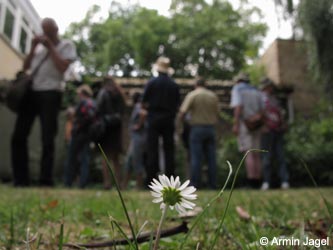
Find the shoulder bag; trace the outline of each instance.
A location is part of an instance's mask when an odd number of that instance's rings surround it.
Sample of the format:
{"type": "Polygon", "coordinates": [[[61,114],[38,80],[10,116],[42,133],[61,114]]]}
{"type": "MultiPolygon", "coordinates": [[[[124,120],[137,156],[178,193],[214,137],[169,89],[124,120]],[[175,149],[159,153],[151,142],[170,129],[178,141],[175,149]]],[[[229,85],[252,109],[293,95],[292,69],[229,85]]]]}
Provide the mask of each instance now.
{"type": "Polygon", "coordinates": [[[42,59],[34,70],[31,74],[28,74],[23,71],[18,72],[15,79],[9,82],[9,86],[6,95],[5,99],[6,105],[12,112],[16,113],[19,111],[22,104],[22,101],[32,85],[32,80],[33,78],[37,73],[41,66],[46,60],[48,56],[48,52],[43,59],[42,59]]]}

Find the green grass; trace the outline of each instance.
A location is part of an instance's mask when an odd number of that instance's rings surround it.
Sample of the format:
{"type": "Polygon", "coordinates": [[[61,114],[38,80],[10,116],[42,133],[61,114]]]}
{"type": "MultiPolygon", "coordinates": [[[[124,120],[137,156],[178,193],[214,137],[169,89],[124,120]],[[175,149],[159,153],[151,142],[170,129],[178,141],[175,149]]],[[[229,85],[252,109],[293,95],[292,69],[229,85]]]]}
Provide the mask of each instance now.
{"type": "MultiPolygon", "coordinates": [[[[130,234],[130,230],[118,196],[116,191],[61,189],[39,189],[35,188],[23,189],[15,189],[4,185],[0,186],[0,249],[42,249],[60,249],[59,242],[83,243],[95,241],[101,241],[122,237],[112,224],[110,220],[110,216],[117,221],[126,233],[130,234]],[[29,245],[23,241],[34,239],[29,245]]],[[[332,238],[332,219],[329,215],[327,207],[316,189],[292,189],[287,191],[275,190],[266,192],[236,189],[233,194],[226,218],[214,249],[296,249],[292,247],[276,248],[276,246],[264,248],[254,245],[263,235],[270,239],[274,237],[285,236],[297,238],[304,234],[314,238],[321,233],[326,233],[332,238]],[[251,221],[242,220],[235,210],[236,206],[240,206],[250,213],[251,221]]],[[[147,221],[144,231],[156,230],[161,213],[158,205],[151,202],[152,198],[148,191],[126,191],[122,193],[136,232],[147,221]]],[[[223,214],[229,192],[228,191],[209,208],[206,214],[191,234],[183,249],[195,249],[199,243],[201,249],[208,249],[212,240],[219,221],[223,214]]],[[[178,250],[185,235],[181,234],[168,238],[162,239],[160,245],[162,249],[178,250]]],[[[206,191],[199,191],[197,204],[202,207],[218,192],[206,191]]],[[[182,222],[178,219],[176,211],[170,211],[167,216],[165,227],[171,227],[182,222]]],[[[326,188],[321,190],[328,203],[333,204],[333,188],[326,188]]],[[[140,244],[140,249],[149,249],[149,243],[140,244]]],[[[128,247],[118,247],[115,249],[128,249],[128,247]]],[[[321,249],[333,249],[332,241],[330,248],[321,249]]],[[[67,249],[63,245],[62,249],[67,249]]]]}

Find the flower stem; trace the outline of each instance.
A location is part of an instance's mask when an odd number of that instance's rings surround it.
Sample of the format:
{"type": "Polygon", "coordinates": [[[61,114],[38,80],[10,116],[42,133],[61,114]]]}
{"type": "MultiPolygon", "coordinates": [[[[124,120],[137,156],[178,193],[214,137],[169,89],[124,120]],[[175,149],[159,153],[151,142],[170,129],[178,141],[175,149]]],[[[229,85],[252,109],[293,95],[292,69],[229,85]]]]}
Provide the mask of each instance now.
{"type": "MultiPolygon", "coordinates": [[[[105,153],[100,144],[98,144],[98,146],[102,154],[104,159],[106,162],[111,176],[116,188],[125,214],[130,227],[134,243],[134,248],[137,250],[139,249],[136,235],[130,218],[124,201],[123,197],[121,193],[120,188],[114,174],[112,170],[111,165],[105,153]]],[[[133,243],[129,242],[130,245],[133,245],[131,244],[133,243]]]]}
{"type": "Polygon", "coordinates": [[[229,195],[227,200],[223,215],[219,222],[217,229],[215,231],[215,235],[210,249],[213,250],[215,246],[224,222],[225,217],[229,207],[230,202],[234,189],[235,185],[238,175],[238,173],[244,162],[248,154],[252,152],[265,152],[267,151],[256,149],[251,149],[247,151],[243,157],[237,168],[234,176],[232,182],[229,195]]]}
{"type": "Polygon", "coordinates": [[[166,216],[166,214],[168,206],[166,204],[162,211],[162,215],[160,220],[159,225],[157,230],[155,242],[153,250],[157,250],[158,248],[160,237],[162,225],[166,216]]]}

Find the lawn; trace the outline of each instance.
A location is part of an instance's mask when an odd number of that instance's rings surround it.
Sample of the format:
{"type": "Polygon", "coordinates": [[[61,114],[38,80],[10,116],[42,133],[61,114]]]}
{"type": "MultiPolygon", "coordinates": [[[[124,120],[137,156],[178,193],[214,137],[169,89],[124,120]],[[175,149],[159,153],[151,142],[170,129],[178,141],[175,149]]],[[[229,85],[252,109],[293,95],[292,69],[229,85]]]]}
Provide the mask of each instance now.
{"type": "MultiPolygon", "coordinates": [[[[53,189],[41,189],[35,188],[17,189],[4,185],[0,185],[0,249],[38,249],[60,249],[58,245],[62,237],[64,242],[78,243],[99,242],[122,237],[112,221],[117,221],[126,233],[131,233],[116,191],[102,191],[97,189],[83,190],[57,188],[53,189]]],[[[218,234],[217,243],[213,249],[317,249],[319,248],[288,246],[277,246],[263,247],[257,244],[260,238],[264,236],[271,240],[283,236],[297,239],[308,236],[313,239],[330,237],[332,242],[332,219],[318,189],[291,189],[287,191],[273,190],[265,192],[240,189],[235,189],[232,195],[231,202],[222,229],[218,234]],[[237,212],[236,207],[241,207],[244,214],[237,212]],[[250,219],[246,219],[246,211],[250,214],[250,219]]],[[[156,230],[161,213],[158,204],[153,204],[151,194],[146,191],[124,191],[123,195],[134,227],[137,233],[143,224],[147,222],[143,231],[156,230]]],[[[209,249],[219,221],[223,214],[228,196],[231,192],[227,191],[212,204],[189,236],[183,249],[209,249]]],[[[181,233],[161,240],[160,249],[179,249],[185,234],[181,233]]],[[[211,191],[199,191],[196,204],[203,208],[218,193],[211,191]]],[[[171,228],[183,222],[175,211],[169,211],[163,228],[171,228]]],[[[333,205],[333,188],[325,188],[320,190],[329,203],[333,205]]],[[[149,249],[149,243],[142,243],[140,249],[149,249]]],[[[104,249],[130,249],[126,246],[119,246],[115,248],[101,248],[104,249]]],[[[194,218],[190,218],[188,222],[188,228],[193,224],[194,218]]],[[[333,242],[329,247],[324,246],[320,249],[333,249],[333,242]]]]}

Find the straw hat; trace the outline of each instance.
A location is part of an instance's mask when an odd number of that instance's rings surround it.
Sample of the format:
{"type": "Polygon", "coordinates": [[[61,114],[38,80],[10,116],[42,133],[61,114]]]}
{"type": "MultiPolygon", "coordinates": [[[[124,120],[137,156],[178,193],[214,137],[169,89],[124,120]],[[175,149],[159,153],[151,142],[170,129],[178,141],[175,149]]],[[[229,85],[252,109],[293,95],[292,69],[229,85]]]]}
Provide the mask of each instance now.
{"type": "Polygon", "coordinates": [[[170,59],[166,57],[162,56],[160,56],[157,60],[154,65],[157,71],[163,73],[169,73],[170,67],[170,59]]]}
{"type": "Polygon", "coordinates": [[[261,78],[260,85],[260,89],[263,90],[267,88],[268,87],[274,87],[275,85],[274,83],[270,78],[266,77],[262,79],[261,78]]]}
{"type": "Polygon", "coordinates": [[[93,92],[90,86],[86,84],[83,84],[79,86],[76,91],[78,94],[81,93],[86,95],[87,96],[91,97],[93,96],[93,92]]]}
{"type": "Polygon", "coordinates": [[[237,84],[237,82],[242,81],[248,82],[250,81],[249,76],[247,73],[242,72],[238,73],[234,78],[234,80],[237,84]]]}

